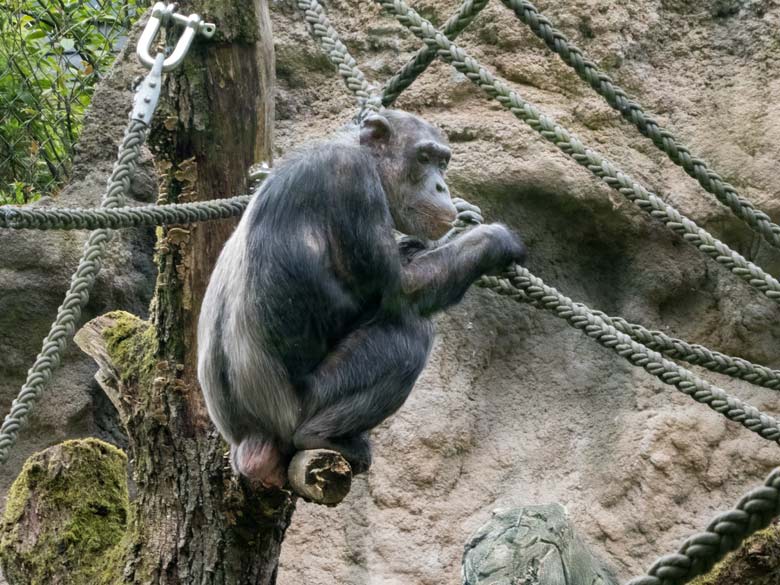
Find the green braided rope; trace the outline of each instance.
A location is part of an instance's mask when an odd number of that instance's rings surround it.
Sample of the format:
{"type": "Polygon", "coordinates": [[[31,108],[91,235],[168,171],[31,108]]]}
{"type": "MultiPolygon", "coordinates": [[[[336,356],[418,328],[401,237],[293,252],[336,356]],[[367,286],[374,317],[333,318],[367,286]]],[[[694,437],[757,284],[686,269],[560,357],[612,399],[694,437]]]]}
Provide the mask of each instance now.
{"type": "Polygon", "coordinates": [[[612,350],[635,365],[641,367],[667,384],[674,386],[683,393],[769,440],[780,443],[780,422],[703,380],[684,368],[666,359],[660,354],[635,341],[605,321],[601,316],[584,305],[572,301],[521,266],[514,265],[507,270],[505,278],[483,276],[478,284],[499,294],[546,309],[576,328],[581,330],[600,344],[612,350]]]}
{"type": "Polygon", "coordinates": [[[311,33],[320,43],[330,61],[337,67],[339,75],[343,78],[347,86],[357,97],[362,108],[376,110],[381,106],[381,101],[358,67],[356,62],[339,38],[337,33],[330,23],[328,18],[319,2],[315,0],[297,0],[297,6],[303,13],[311,33]]]}
{"type": "MultiPolygon", "coordinates": [[[[693,344],[681,339],[675,338],[656,330],[650,330],[638,324],[631,323],[622,318],[608,315],[595,309],[590,309],[594,314],[619,331],[627,335],[637,342],[672,359],[680,360],[703,367],[711,371],[727,375],[731,377],[741,379],[756,385],[776,390],[780,388],[780,371],[736,357],[727,355],[697,344],[693,344]]],[[[464,231],[483,221],[480,208],[456,197],[454,201],[458,214],[453,229],[445,237],[445,241],[450,241],[464,231]]],[[[575,303],[587,310],[586,306],[575,303]]]]}
{"type": "Polygon", "coordinates": [[[695,577],[709,571],[715,563],[729,552],[736,549],[747,536],[769,525],[772,520],[780,514],[780,468],[776,468],[769,475],[764,485],[751,491],[740,500],[734,509],[717,515],[702,533],[695,534],[687,539],[676,553],[661,557],[651,566],[646,575],[630,580],[626,585],[683,585],[695,577]]]}
{"type": "Polygon", "coordinates": [[[527,0],[500,0],[509,8],[552,50],[617,111],[647,137],[676,164],[681,167],[705,189],[727,206],[741,219],[762,236],[770,245],[780,248],[780,226],[772,222],[768,215],[740,196],[732,185],[725,181],[702,160],[693,156],[686,146],[680,144],[672,134],[644,112],[641,106],[629,98],[623,89],[618,86],[561,33],[527,0]]]}
{"type": "MultiPolygon", "coordinates": [[[[416,80],[437,57],[437,51],[425,45],[415,54],[413,58],[396,73],[384,86],[382,92],[382,105],[389,108],[400,94],[416,80]]],[[[465,29],[489,2],[489,0],[465,0],[457,12],[448,19],[440,31],[452,41],[465,29]]]]}
{"type": "MultiPolygon", "coordinates": [[[[709,353],[709,350],[667,337],[657,332],[651,332],[618,318],[609,317],[580,303],[575,303],[522,268],[515,265],[508,272],[510,280],[484,276],[478,284],[520,302],[526,302],[551,311],[605,346],[656,376],[666,384],[673,384],[686,394],[765,437],[780,443],[775,431],[780,423],[727,395],[724,391],[701,380],[688,371],[665,360],[657,353],[639,343],[632,342],[620,329],[626,328],[630,336],[640,330],[645,334],[667,338],[653,343],[669,344],[668,340],[683,344],[679,349],[687,352],[689,347],[696,347],[709,353]]],[[[718,515],[708,526],[705,532],[689,537],[676,554],[663,556],[650,567],[647,575],[632,580],[626,585],[683,585],[696,576],[706,572],[730,551],[735,549],[747,536],[766,526],[780,514],[780,467],[769,475],[764,487],[753,490],[741,499],[735,509],[718,515]]],[[[480,209],[459,199],[459,215],[451,237],[482,221],[480,209]]]]}
{"type": "MultiPolygon", "coordinates": [[[[110,235],[109,230],[99,229],[91,233],[85,244],[84,251],[67,293],[47,336],[44,340],[42,349],[29,371],[25,382],[0,428],[0,464],[5,463],[21,429],[27,421],[32,407],[40,398],[55,369],[60,363],[68,340],[73,334],[89,297],[89,293],[97,277],[110,235]]],[[[131,120],[119,150],[118,158],[108,182],[107,191],[102,202],[102,207],[114,208],[123,206],[140,154],[140,148],[144,141],[147,128],[144,123],[131,120]]]]}
{"type": "Polygon", "coordinates": [[[592,311],[607,323],[639,343],[672,359],[682,360],[694,365],[698,365],[712,371],[747,381],[753,384],[776,390],[780,388],[780,371],[747,361],[741,358],[731,356],[712,350],[702,345],[692,344],[680,339],[668,336],[660,331],[646,329],[640,325],[631,323],[619,317],[609,316],[599,311],[592,311]]]}
{"type": "Polygon", "coordinates": [[[502,81],[495,77],[467,54],[435,29],[431,23],[421,17],[401,0],[375,0],[429,46],[436,49],[439,55],[514,114],[572,158],[653,217],[660,220],[671,230],[693,244],[703,252],[728,268],[735,274],[776,302],[780,302],[780,282],[715,238],[653,193],[616,168],[613,164],[598,153],[585,147],[582,142],[513,91],[502,81]]]}
{"type": "Polygon", "coordinates": [[[77,208],[63,208],[47,209],[5,206],[0,206],[0,228],[18,229],[59,230],[80,230],[113,229],[147,226],[185,224],[233,217],[241,215],[251,199],[251,195],[242,195],[227,199],[179,204],[153,205],[133,207],[85,209],[77,208]]]}

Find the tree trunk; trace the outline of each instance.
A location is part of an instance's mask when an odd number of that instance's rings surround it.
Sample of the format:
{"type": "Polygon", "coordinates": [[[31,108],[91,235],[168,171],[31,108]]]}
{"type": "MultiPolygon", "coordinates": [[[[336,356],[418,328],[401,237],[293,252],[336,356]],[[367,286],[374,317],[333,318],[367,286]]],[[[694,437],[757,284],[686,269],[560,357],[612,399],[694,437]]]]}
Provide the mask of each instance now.
{"type": "MultiPolygon", "coordinates": [[[[50,470],[61,500],[82,501],[90,490],[72,491],[78,459],[65,445],[38,455],[19,477],[0,535],[3,561],[12,583],[80,583],[85,574],[93,575],[89,582],[155,585],[207,584],[220,585],[261,585],[274,583],[280,546],[295,505],[295,497],[285,491],[252,491],[232,477],[225,455],[225,446],[211,425],[196,378],[196,325],[201,301],[212,267],[224,242],[236,225],[235,219],[159,229],[157,261],[159,272],[149,323],[125,313],[113,313],[90,322],[77,336],[77,343],[102,366],[97,378],[119,411],[130,440],[130,459],[139,493],[131,505],[126,529],[89,543],[89,538],[72,538],[76,506],[71,510],[58,509],[49,519],[39,515],[42,479],[50,470]],[[26,550],[44,560],[47,546],[68,550],[61,563],[31,563],[18,552],[31,543],[26,550]],[[18,527],[40,525],[40,530],[21,532],[18,527]],[[76,457],[72,466],[58,463],[76,457]]],[[[217,35],[210,42],[196,42],[180,69],[168,74],[149,140],[163,181],[161,197],[167,201],[209,200],[246,192],[246,171],[254,162],[270,159],[273,112],[273,45],[266,0],[213,0],[206,5],[186,2],[179,4],[180,13],[198,12],[217,25],[217,35]]],[[[96,479],[116,468],[116,456],[106,449],[106,469],[92,447],[81,445],[76,451],[92,453],[96,479]]],[[[106,506],[94,506],[100,516],[106,506]]],[[[118,514],[109,514],[115,525],[118,514]]]]}

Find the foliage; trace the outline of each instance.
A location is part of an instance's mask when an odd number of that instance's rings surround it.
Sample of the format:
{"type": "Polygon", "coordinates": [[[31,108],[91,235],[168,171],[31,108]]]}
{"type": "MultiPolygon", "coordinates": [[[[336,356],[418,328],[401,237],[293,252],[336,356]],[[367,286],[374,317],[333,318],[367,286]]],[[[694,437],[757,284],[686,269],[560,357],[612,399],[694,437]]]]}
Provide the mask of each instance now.
{"type": "Polygon", "coordinates": [[[96,84],[112,63],[130,25],[141,13],[146,2],[142,0],[4,0],[0,5],[0,204],[29,202],[45,194],[53,194],[67,177],[75,143],[79,135],[85,110],[89,104],[96,84]]]}

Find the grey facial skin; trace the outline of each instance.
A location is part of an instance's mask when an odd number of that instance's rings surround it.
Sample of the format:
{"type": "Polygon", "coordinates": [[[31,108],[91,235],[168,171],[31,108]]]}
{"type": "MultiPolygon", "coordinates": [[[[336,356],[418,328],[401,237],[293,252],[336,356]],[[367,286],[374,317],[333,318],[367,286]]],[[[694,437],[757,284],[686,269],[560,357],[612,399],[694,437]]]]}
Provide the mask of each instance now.
{"type": "Polygon", "coordinates": [[[343,131],[328,140],[307,146],[280,165],[264,183],[221,253],[204,298],[198,328],[198,375],[212,420],[230,446],[233,470],[262,485],[280,487],[286,482],[286,465],[297,450],[323,448],[338,450],[359,474],[371,465],[371,447],[366,434],[401,407],[426,363],[434,335],[432,315],[460,301],[471,284],[482,274],[497,271],[512,262],[523,262],[527,251],[519,237],[501,224],[482,225],[437,248],[431,244],[449,229],[456,214],[444,177],[451,151],[440,131],[415,115],[389,109],[343,131]],[[409,234],[397,243],[393,229],[409,234]]]}

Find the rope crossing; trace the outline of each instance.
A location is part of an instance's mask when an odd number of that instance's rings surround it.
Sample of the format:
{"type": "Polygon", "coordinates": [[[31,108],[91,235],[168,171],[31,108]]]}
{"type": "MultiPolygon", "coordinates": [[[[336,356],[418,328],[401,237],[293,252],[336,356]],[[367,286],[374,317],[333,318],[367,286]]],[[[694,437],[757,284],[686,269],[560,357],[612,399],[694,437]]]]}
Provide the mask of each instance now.
{"type": "MultiPolygon", "coordinates": [[[[417,79],[437,57],[437,51],[427,46],[423,46],[408,63],[385,84],[382,95],[382,106],[389,107],[397,99],[399,95],[417,79]]],[[[440,31],[449,39],[453,40],[465,29],[482,10],[488,4],[489,0],[466,0],[455,14],[450,17],[440,31]]]]}
{"type": "Polygon", "coordinates": [[[780,283],[776,279],[717,239],[646,188],[618,169],[615,165],[595,151],[585,147],[581,141],[510,89],[503,81],[498,79],[401,0],[375,0],[431,48],[437,50],[439,55],[500,103],[542,136],[651,216],[663,222],[666,227],[697,247],[704,253],[725,266],[733,273],[776,302],[780,302],[780,283]]]}
{"type": "MultiPolygon", "coordinates": [[[[78,267],[71,280],[69,289],[38,355],[17,398],[13,402],[10,411],[0,428],[0,464],[5,463],[21,429],[26,423],[33,405],[39,400],[55,369],[60,363],[68,340],[72,337],[100,268],[107,244],[111,236],[107,229],[99,229],[92,232],[87,240],[78,267]]],[[[103,208],[115,208],[123,205],[140,155],[140,148],[145,139],[147,127],[143,122],[131,120],[119,150],[118,158],[108,182],[107,190],[101,204],[103,208]]]]}

